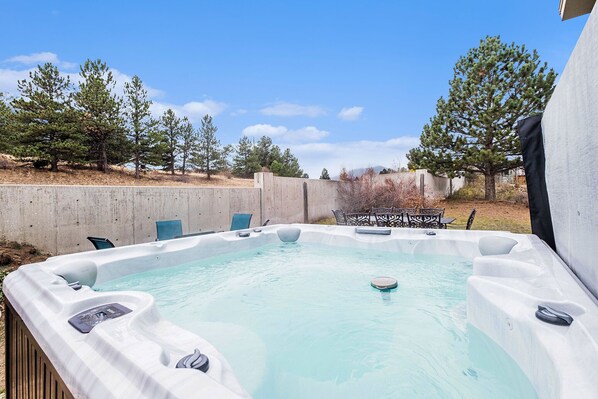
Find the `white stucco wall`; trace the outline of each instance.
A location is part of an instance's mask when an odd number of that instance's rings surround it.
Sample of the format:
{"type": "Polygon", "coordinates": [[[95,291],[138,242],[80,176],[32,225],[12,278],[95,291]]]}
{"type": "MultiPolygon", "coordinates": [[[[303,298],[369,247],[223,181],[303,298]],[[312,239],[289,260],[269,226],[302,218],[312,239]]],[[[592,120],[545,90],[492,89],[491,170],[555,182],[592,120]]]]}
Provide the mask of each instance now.
{"type": "Polygon", "coordinates": [[[546,180],[556,244],[558,254],[597,297],[598,295],[598,117],[598,7],[595,7],[589,18],[577,44],[559,81],[556,89],[545,111],[542,122],[546,160],[546,180]]]}

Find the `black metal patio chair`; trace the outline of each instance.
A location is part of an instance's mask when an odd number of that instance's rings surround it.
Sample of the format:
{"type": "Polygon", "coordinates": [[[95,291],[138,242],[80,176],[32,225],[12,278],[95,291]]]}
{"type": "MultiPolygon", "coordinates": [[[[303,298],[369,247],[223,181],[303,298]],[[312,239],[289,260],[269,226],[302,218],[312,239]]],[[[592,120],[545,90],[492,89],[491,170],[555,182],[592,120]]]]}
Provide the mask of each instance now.
{"type": "Polygon", "coordinates": [[[413,215],[407,214],[408,224],[410,228],[424,228],[439,229],[444,227],[441,221],[441,214],[440,213],[433,215],[413,215]]]}
{"type": "Polygon", "coordinates": [[[371,224],[371,215],[369,212],[361,213],[363,212],[358,212],[356,213],[349,213],[345,214],[346,219],[347,221],[347,225],[356,226],[370,226],[371,224]]]}

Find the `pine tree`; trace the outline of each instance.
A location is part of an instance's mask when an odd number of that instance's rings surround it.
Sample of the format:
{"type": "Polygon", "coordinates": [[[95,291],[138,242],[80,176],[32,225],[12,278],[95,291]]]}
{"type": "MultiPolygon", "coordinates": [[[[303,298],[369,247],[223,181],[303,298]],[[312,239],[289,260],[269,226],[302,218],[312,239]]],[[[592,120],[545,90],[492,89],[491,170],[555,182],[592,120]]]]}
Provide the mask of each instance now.
{"type": "Polygon", "coordinates": [[[181,127],[181,120],[177,117],[172,109],[168,109],[163,115],[160,120],[160,128],[163,152],[162,157],[163,166],[164,170],[169,171],[174,176],[177,160],[180,153],[180,148],[179,143],[182,134],[181,127]]]}
{"type": "Polygon", "coordinates": [[[495,175],[522,165],[519,140],[514,127],[519,119],[543,111],[554,89],[556,74],[546,63],[542,64],[536,51],[529,52],[524,46],[502,43],[499,37],[486,37],[477,48],[472,49],[458,60],[454,69],[454,76],[450,83],[448,99],[440,98],[437,103],[436,114],[424,128],[420,140],[420,146],[411,150],[408,155],[410,169],[425,168],[436,174],[445,174],[452,177],[461,172],[482,173],[485,177],[485,199],[496,200],[495,175]]]}
{"type": "Polygon", "coordinates": [[[326,180],[330,180],[330,178],[328,170],[325,168],[324,167],[321,173],[320,179],[326,180]]]}
{"type": "Polygon", "coordinates": [[[197,150],[193,158],[192,162],[202,170],[206,174],[208,179],[210,179],[212,174],[217,171],[222,170],[223,162],[225,158],[221,146],[220,142],[216,137],[217,127],[213,125],[213,121],[211,116],[205,115],[201,122],[201,127],[199,130],[199,134],[197,150]]]}
{"type": "Polygon", "coordinates": [[[79,133],[76,115],[71,103],[72,97],[72,86],[68,77],[61,76],[57,67],[47,62],[29,74],[29,80],[18,81],[19,98],[13,100],[12,105],[15,111],[16,128],[20,131],[19,141],[22,145],[18,151],[19,155],[35,157],[49,162],[51,166],[51,171],[57,171],[59,161],[78,161],[83,159],[87,149],[83,143],[85,138],[79,133]]]}
{"type": "Polygon", "coordinates": [[[273,160],[270,166],[271,171],[276,175],[284,177],[302,177],[304,174],[303,170],[300,168],[298,160],[295,156],[293,156],[288,147],[283,154],[277,159],[273,160]]]}
{"type": "Polygon", "coordinates": [[[124,113],[126,120],[128,137],[131,143],[132,160],[135,166],[135,178],[140,179],[140,171],[143,166],[147,164],[156,164],[160,161],[157,159],[155,149],[160,139],[156,133],[157,122],[152,119],[150,111],[151,102],[140,78],[136,74],[130,82],[126,82],[124,86],[125,101],[124,102],[124,113]]]}
{"type": "Polygon", "coordinates": [[[252,175],[260,170],[260,167],[258,155],[254,148],[255,147],[251,140],[248,137],[244,136],[239,140],[239,142],[235,149],[235,155],[233,158],[233,165],[232,167],[234,175],[247,178],[252,176],[252,175]]]}
{"type": "Polygon", "coordinates": [[[76,104],[80,113],[81,125],[88,139],[92,159],[97,165],[97,169],[103,172],[108,172],[109,159],[111,162],[126,161],[129,148],[124,131],[123,122],[120,111],[122,102],[113,92],[116,83],[112,73],[104,62],[98,59],[94,61],[87,60],[80,69],[81,82],[79,86],[79,90],[75,95],[76,104]]]}
{"type": "Polygon", "coordinates": [[[287,148],[284,152],[282,156],[282,163],[283,165],[282,176],[291,177],[302,177],[304,173],[300,166],[297,158],[291,153],[290,149],[287,148]]]}
{"type": "Polygon", "coordinates": [[[270,167],[273,161],[271,151],[272,153],[272,141],[270,137],[266,136],[262,136],[255,146],[254,148],[255,154],[261,167],[270,167]]]}
{"type": "Polygon", "coordinates": [[[181,134],[179,148],[180,155],[182,160],[181,167],[182,174],[185,175],[188,168],[188,161],[193,153],[196,149],[198,144],[198,139],[197,134],[194,129],[190,121],[185,116],[182,121],[180,126],[181,134]]]}
{"type": "Polygon", "coordinates": [[[12,109],[7,103],[3,93],[0,92],[0,152],[5,152],[10,153],[14,151],[16,140],[12,131],[12,126],[14,119],[14,114],[12,109]]]}

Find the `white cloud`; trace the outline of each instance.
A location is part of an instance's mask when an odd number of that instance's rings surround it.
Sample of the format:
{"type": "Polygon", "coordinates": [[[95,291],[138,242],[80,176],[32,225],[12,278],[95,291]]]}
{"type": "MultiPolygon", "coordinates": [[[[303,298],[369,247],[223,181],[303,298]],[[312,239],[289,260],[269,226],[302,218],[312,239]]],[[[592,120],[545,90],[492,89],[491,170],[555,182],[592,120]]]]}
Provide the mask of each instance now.
{"type": "Polygon", "coordinates": [[[342,108],[340,112],[337,115],[338,118],[345,121],[353,121],[359,119],[364,109],[363,107],[355,106],[354,107],[346,108],[342,108]]]}
{"type": "MultiPolygon", "coordinates": [[[[37,70],[37,65],[36,67],[23,69],[16,67],[0,69],[0,92],[7,92],[12,96],[18,96],[17,83],[18,80],[29,79],[29,74],[37,70]]],[[[123,96],[124,82],[130,82],[132,77],[113,68],[111,70],[115,81],[115,86],[114,90],[119,96],[123,96]]],[[[53,53],[38,53],[48,58],[28,56],[19,56],[10,58],[4,62],[13,62],[14,59],[23,60],[18,63],[25,64],[27,62],[31,64],[36,64],[30,60],[38,60],[41,62],[51,62],[52,57],[45,55],[49,54],[55,56],[53,53]]],[[[80,83],[82,79],[78,73],[74,72],[65,72],[64,69],[68,69],[63,66],[63,61],[55,64],[64,76],[68,76],[71,82],[76,86],[80,83]]],[[[150,98],[156,98],[165,95],[162,91],[144,84],[150,98]]]]}
{"type": "MultiPolygon", "coordinates": [[[[81,80],[80,74],[73,72],[65,72],[64,69],[69,69],[78,64],[62,62],[56,54],[49,52],[42,52],[29,55],[20,55],[6,59],[0,63],[10,65],[0,69],[0,92],[5,93],[13,97],[18,97],[17,81],[29,78],[29,74],[35,71],[38,67],[26,67],[47,62],[51,62],[59,67],[64,76],[68,76],[73,84],[77,87],[81,80]]],[[[152,114],[157,117],[162,115],[169,108],[173,109],[179,117],[187,117],[193,122],[197,122],[207,114],[215,116],[223,112],[228,107],[225,103],[209,99],[201,101],[192,101],[182,104],[175,104],[155,101],[155,99],[164,96],[164,92],[148,85],[144,82],[149,98],[154,100],[151,109],[152,114]]],[[[121,97],[124,93],[124,84],[131,81],[132,76],[111,67],[111,69],[115,82],[114,92],[121,97]]],[[[240,114],[246,110],[238,110],[240,114]]]]}
{"type": "Polygon", "coordinates": [[[242,134],[246,136],[255,137],[268,136],[283,143],[293,143],[318,141],[329,135],[329,132],[317,128],[313,126],[308,126],[294,130],[289,129],[285,126],[273,126],[269,124],[256,124],[243,129],[242,134]]]}
{"type": "Polygon", "coordinates": [[[302,105],[284,102],[281,102],[274,105],[266,107],[260,110],[261,114],[272,116],[297,116],[316,117],[325,115],[326,113],[324,109],[320,107],[316,106],[304,106],[302,105]]]}
{"type": "Polygon", "coordinates": [[[250,126],[243,129],[242,134],[246,136],[255,137],[267,136],[271,137],[278,137],[288,132],[288,129],[284,126],[273,126],[269,124],[258,124],[250,126]]]}
{"type": "Polygon", "coordinates": [[[224,103],[211,100],[205,100],[201,102],[195,101],[188,102],[182,105],[171,104],[167,103],[154,102],[150,108],[151,113],[156,117],[162,116],[167,109],[172,109],[178,117],[186,117],[193,123],[199,122],[206,114],[208,114],[213,117],[218,115],[226,109],[226,104],[224,103]]]}
{"type": "Polygon", "coordinates": [[[229,114],[234,117],[248,113],[248,110],[244,109],[238,109],[234,111],[229,114]]]}
{"type": "Polygon", "coordinates": [[[48,62],[65,69],[70,69],[75,68],[77,64],[60,60],[56,53],[49,52],[42,52],[26,55],[20,55],[9,58],[3,61],[5,63],[14,63],[26,65],[28,66],[33,65],[43,64],[48,62]]]}
{"type": "Polygon", "coordinates": [[[352,169],[378,165],[395,168],[407,166],[406,152],[419,144],[419,137],[403,136],[383,141],[374,141],[368,140],[334,143],[328,142],[304,143],[292,144],[288,146],[294,155],[298,157],[301,167],[313,178],[318,178],[323,168],[327,169],[331,176],[339,175],[341,168],[352,169]]]}
{"type": "Polygon", "coordinates": [[[17,82],[18,80],[29,79],[29,74],[33,69],[18,70],[6,69],[0,69],[0,92],[8,94],[13,97],[18,95],[17,82]]]}
{"type": "Polygon", "coordinates": [[[313,126],[308,126],[297,130],[291,130],[285,135],[285,139],[289,142],[314,141],[318,141],[329,135],[329,131],[320,130],[313,126]]]}

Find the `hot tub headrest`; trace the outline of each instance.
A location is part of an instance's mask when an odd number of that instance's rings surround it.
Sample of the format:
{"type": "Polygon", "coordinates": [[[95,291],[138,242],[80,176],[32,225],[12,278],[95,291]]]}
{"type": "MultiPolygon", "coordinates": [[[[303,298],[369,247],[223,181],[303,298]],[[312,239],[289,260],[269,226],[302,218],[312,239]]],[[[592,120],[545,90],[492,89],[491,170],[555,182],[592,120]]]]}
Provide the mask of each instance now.
{"type": "Polygon", "coordinates": [[[479,250],[482,255],[502,255],[510,253],[512,249],[518,242],[515,240],[507,237],[497,236],[488,236],[482,237],[479,241],[479,250]]]}
{"type": "Polygon", "coordinates": [[[301,229],[297,227],[282,227],[277,230],[278,238],[283,242],[296,242],[298,239],[301,233],[301,229]]]}
{"type": "Polygon", "coordinates": [[[97,265],[92,260],[77,260],[75,261],[67,262],[56,268],[54,272],[65,279],[69,283],[78,282],[83,285],[92,286],[94,285],[97,277],[97,265]]]}

